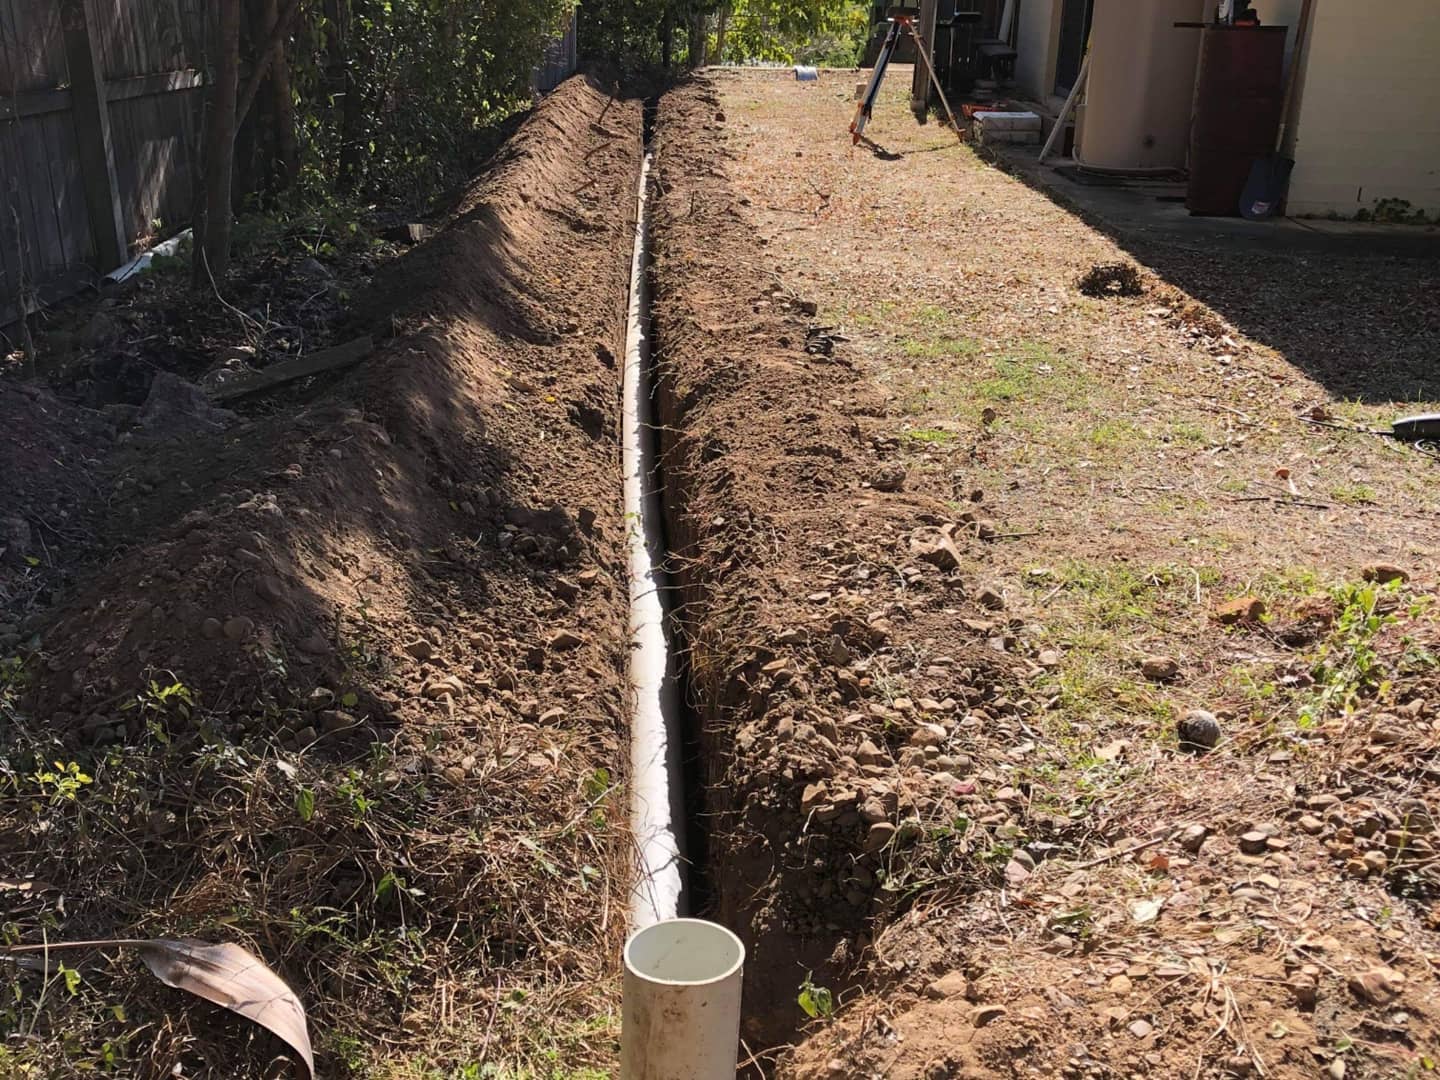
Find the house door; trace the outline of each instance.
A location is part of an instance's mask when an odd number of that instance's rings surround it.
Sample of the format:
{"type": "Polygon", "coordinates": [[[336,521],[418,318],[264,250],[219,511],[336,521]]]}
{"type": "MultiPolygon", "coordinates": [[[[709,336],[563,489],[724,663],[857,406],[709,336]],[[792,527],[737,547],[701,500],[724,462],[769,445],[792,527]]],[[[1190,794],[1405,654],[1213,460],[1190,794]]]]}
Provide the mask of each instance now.
{"type": "Polygon", "coordinates": [[[1062,8],[1056,67],[1055,95],[1068,96],[1078,77],[1090,31],[1093,4],[1093,0],[1062,0],[1062,8]]]}

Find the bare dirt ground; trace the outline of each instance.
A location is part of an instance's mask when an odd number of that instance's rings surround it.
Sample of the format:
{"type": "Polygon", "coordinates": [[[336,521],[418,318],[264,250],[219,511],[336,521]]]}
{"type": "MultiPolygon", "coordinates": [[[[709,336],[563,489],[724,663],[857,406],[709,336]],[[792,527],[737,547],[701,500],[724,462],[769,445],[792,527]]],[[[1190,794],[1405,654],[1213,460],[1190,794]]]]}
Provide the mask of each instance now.
{"type": "Polygon", "coordinates": [[[656,279],[673,541],[686,604],[691,689],[703,727],[714,913],[748,934],[746,1045],[754,1067],[794,1076],[1420,1076],[1440,1061],[1437,796],[1435,460],[1409,447],[1305,420],[1377,426],[1440,400],[1432,356],[1440,338],[1437,263],[1354,255],[1334,259],[1175,246],[1143,252],[1131,296],[1081,287],[1093,268],[1138,258],[978,155],[938,124],[916,126],[893,75],[863,148],[846,138],[855,74],[827,72],[813,85],[781,73],[719,70],[667,95],[658,114],[656,279]]]}
{"type": "MultiPolygon", "coordinates": [[[[94,378],[6,384],[0,402],[18,421],[4,445],[0,503],[12,521],[0,598],[17,617],[0,636],[0,893],[9,941],[186,936],[245,944],[289,981],[309,1009],[321,1076],[589,1075],[612,1058],[615,981],[630,863],[623,818],[625,591],[618,445],[618,376],[642,111],[574,79],[539,106],[468,193],[440,235],[385,266],[354,304],[351,328],[317,320],[310,334],[372,331],[377,346],[364,365],[218,411],[166,377],[199,375],[198,335],[164,329],[204,321],[160,282],[98,308],[97,330],[76,337],[69,372],[123,371],[140,381],[97,400],[94,378]]],[[[256,1029],[153,982],[131,954],[67,953],[75,977],[9,968],[0,1069],[6,1075],[283,1076],[283,1048],[256,1029]]],[[[325,293],[314,281],[260,275],[250,286],[325,293]]],[[[272,346],[306,350],[304,314],[272,346]]]]}

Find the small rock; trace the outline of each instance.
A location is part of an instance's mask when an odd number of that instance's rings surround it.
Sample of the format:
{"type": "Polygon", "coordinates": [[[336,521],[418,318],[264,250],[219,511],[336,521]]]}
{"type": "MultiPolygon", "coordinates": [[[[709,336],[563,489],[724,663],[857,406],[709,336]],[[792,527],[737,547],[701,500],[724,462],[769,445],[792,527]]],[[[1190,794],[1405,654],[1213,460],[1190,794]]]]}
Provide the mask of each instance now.
{"type": "Polygon", "coordinates": [[[1109,980],[1108,987],[1111,992],[1121,996],[1128,995],[1131,991],[1133,987],[1132,980],[1124,974],[1119,974],[1114,976],[1109,980]]]}
{"type": "Polygon", "coordinates": [[[255,629],[253,620],[245,616],[237,616],[226,620],[223,626],[223,632],[225,637],[233,641],[246,641],[253,635],[255,629]]]}
{"type": "Polygon", "coordinates": [[[1143,1039],[1152,1034],[1154,1030],[1153,1025],[1143,1019],[1137,1019],[1128,1026],[1129,1031],[1136,1039],[1143,1039]]]}
{"type": "Polygon", "coordinates": [[[1007,863],[1003,871],[1007,886],[1017,887],[1023,884],[1031,875],[1031,870],[1018,860],[1012,857],[1007,863]]]}
{"type": "Polygon", "coordinates": [[[1405,583],[1409,580],[1409,572],[1394,564],[1382,562],[1377,562],[1365,566],[1362,570],[1362,578],[1367,581],[1385,584],[1393,582],[1405,583]]]}
{"type": "Polygon", "coordinates": [[[1347,983],[1354,994],[1369,1003],[1379,1005],[1388,1005],[1400,996],[1406,980],[1403,974],[1389,967],[1379,966],[1364,973],[1352,976],[1347,983]]]}
{"type": "Polygon", "coordinates": [[[410,642],[403,647],[405,652],[417,660],[424,661],[431,659],[435,656],[436,652],[434,645],[428,640],[421,638],[410,642]]]}
{"type": "Polygon", "coordinates": [[[871,797],[861,804],[858,811],[861,821],[867,824],[873,824],[887,820],[889,816],[882,801],[876,797],[871,797]]]}
{"type": "Polygon", "coordinates": [[[136,427],[151,438],[163,439],[215,433],[224,430],[239,419],[236,413],[213,406],[200,387],[169,372],[162,371],[154,377],[146,399],[136,416],[136,427]]]}
{"type": "Polygon", "coordinates": [[[976,595],[975,599],[980,605],[993,610],[1002,608],[1006,605],[1000,593],[992,588],[987,587],[981,589],[976,595]]]}
{"type": "Polygon", "coordinates": [[[904,466],[898,463],[891,462],[882,464],[872,472],[869,478],[870,486],[879,492],[898,492],[904,488],[907,476],[904,466]]]}
{"type": "Polygon", "coordinates": [[[295,745],[304,746],[314,742],[320,736],[315,727],[307,725],[301,728],[295,733],[294,739],[295,745]]]}
{"type": "Polygon", "coordinates": [[[317,717],[323,730],[328,733],[347,729],[355,726],[358,722],[353,715],[343,710],[324,710],[319,713],[317,717]]]}
{"type": "Polygon", "coordinates": [[[993,541],[998,535],[998,529],[994,521],[983,519],[976,522],[975,527],[977,537],[984,541],[993,541]]]}
{"type": "Polygon", "coordinates": [[[1174,679],[1179,673],[1179,666],[1177,661],[1172,657],[1160,655],[1153,655],[1142,659],[1141,670],[1144,677],[1152,681],[1161,682],[1168,682],[1174,679]]]}
{"type": "Polygon", "coordinates": [[[541,712],[538,718],[538,722],[542,724],[553,724],[564,720],[567,714],[565,709],[561,707],[553,707],[541,712]]]}
{"type": "Polygon", "coordinates": [[[445,696],[458,697],[462,695],[464,690],[463,684],[457,676],[453,675],[433,676],[423,684],[420,692],[423,697],[433,700],[438,700],[445,696]]]}
{"type": "Polygon", "coordinates": [[[1344,1080],[1347,1074],[1347,1068],[1345,1060],[1340,1057],[1333,1058],[1327,1068],[1327,1075],[1333,1080],[1344,1080]]]}
{"type": "Polygon", "coordinates": [[[1310,814],[1305,814],[1298,820],[1297,825],[1301,830],[1310,835],[1317,835],[1325,830],[1325,824],[1321,819],[1310,814]]]}
{"type": "Polygon", "coordinates": [[[1061,665],[1062,657],[1058,651],[1054,650],[1043,650],[1038,654],[1037,661],[1041,667],[1050,670],[1057,668],[1061,665]]]}
{"type": "Polygon", "coordinates": [[[936,1000],[941,1000],[966,995],[971,991],[971,981],[962,971],[953,971],[930,983],[926,988],[926,996],[936,1000]]]}
{"type": "Polygon", "coordinates": [[[1220,605],[1214,612],[1214,619],[1224,625],[1232,625],[1257,622],[1265,613],[1266,607],[1263,601],[1253,596],[1243,596],[1220,605]]]}
{"type": "Polygon", "coordinates": [[[1215,715],[1207,711],[1197,709],[1189,711],[1177,724],[1177,735],[1181,748],[1193,751],[1199,751],[1213,749],[1221,739],[1221,728],[1215,715]]]}
{"type": "Polygon", "coordinates": [[[1351,858],[1345,862],[1344,868],[1347,875],[1361,879],[1368,877],[1370,873],[1370,867],[1362,858],[1351,858]]]}
{"type": "Polygon", "coordinates": [[[1199,852],[1209,834],[1209,830],[1206,826],[1199,824],[1191,824],[1183,831],[1179,839],[1181,848],[1192,855],[1199,852]]]}
{"type": "Polygon", "coordinates": [[[1239,838],[1239,847],[1242,853],[1253,855],[1259,855],[1265,853],[1267,836],[1264,832],[1256,830],[1247,832],[1239,838]]]}
{"type": "Polygon", "coordinates": [[[866,853],[877,853],[887,846],[895,836],[897,829],[895,825],[887,821],[881,821],[871,825],[867,831],[864,849],[866,853]]]}
{"type": "Polygon", "coordinates": [[[1365,853],[1362,858],[1371,874],[1383,874],[1388,866],[1388,859],[1384,851],[1372,850],[1365,853]]]}
{"type": "Polygon", "coordinates": [[[579,634],[567,629],[561,629],[552,634],[549,640],[549,644],[552,649],[560,651],[573,649],[581,645],[585,639],[579,634]]]}
{"type": "Polygon", "coordinates": [[[204,620],[201,625],[200,630],[202,637],[211,640],[216,640],[224,635],[224,630],[223,626],[219,620],[212,617],[204,620]]]}
{"type": "Polygon", "coordinates": [[[980,1005],[972,1012],[972,1023],[975,1028],[981,1028],[1007,1014],[1008,1010],[1004,1006],[998,1005],[980,1005]]]}

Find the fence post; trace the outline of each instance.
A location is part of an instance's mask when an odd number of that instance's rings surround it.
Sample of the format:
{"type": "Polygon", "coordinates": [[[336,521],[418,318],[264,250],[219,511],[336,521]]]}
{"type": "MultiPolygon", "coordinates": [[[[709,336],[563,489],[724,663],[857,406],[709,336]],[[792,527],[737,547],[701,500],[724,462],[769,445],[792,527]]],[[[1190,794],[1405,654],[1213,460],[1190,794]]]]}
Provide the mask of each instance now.
{"type": "Polygon", "coordinates": [[[86,0],[62,0],[61,12],[67,61],[69,67],[72,114],[91,230],[101,272],[107,272],[123,264],[129,255],[113,153],[104,78],[97,45],[90,31],[90,21],[86,0]]]}

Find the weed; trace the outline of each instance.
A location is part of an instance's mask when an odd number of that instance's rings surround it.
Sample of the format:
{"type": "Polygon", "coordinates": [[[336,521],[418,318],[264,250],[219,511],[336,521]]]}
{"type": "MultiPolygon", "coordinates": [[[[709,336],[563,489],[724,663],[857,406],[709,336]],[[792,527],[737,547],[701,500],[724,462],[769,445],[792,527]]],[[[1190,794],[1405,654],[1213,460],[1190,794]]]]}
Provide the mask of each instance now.
{"type": "Polygon", "coordinates": [[[908,441],[925,444],[934,444],[945,445],[954,441],[957,437],[953,432],[932,428],[918,428],[906,430],[902,435],[908,441]]]}
{"type": "Polygon", "coordinates": [[[1092,446],[1101,449],[1113,449],[1130,444],[1143,434],[1139,428],[1127,421],[1121,420],[1110,420],[1101,424],[1089,432],[1088,439],[1092,446]]]}
{"type": "Polygon", "coordinates": [[[1378,499],[1375,489],[1365,484],[1356,483],[1337,486],[1331,490],[1331,497],[1338,502],[1353,505],[1368,505],[1376,503],[1378,499]]]}
{"type": "Polygon", "coordinates": [[[800,987],[797,1002],[806,1015],[812,1019],[829,1019],[833,1014],[834,1008],[833,995],[828,988],[815,985],[812,978],[813,972],[808,972],[800,987]]]}
{"type": "Polygon", "coordinates": [[[915,358],[956,358],[972,356],[979,350],[979,343],[970,338],[955,338],[949,337],[933,339],[920,337],[905,337],[900,339],[899,346],[904,356],[915,358]]]}
{"type": "Polygon", "coordinates": [[[1382,585],[1371,583],[1341,585],[1332,592],[1337,614],[1332,632],[1313,657],[1312,672],[1316,687],[1310,699],[1299,711],[1300,727],[1311,727],[1327,716],[1351,711],[1361,699],[1382,693],[1386,687],[1386,671],[1376,647],[1377,637],[1397,620],[1393,612],[1382,610],[1382,600],[1395,597],[1401,587],[1397,581],[1382,585]]]}

